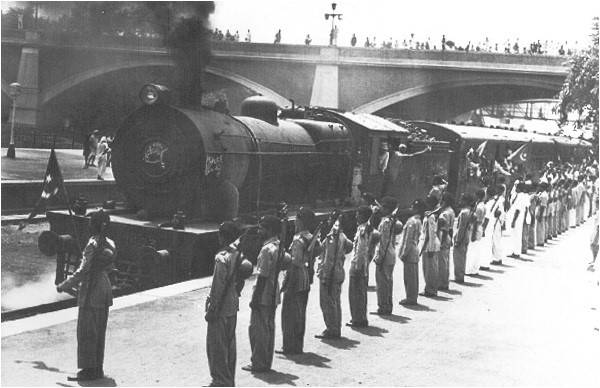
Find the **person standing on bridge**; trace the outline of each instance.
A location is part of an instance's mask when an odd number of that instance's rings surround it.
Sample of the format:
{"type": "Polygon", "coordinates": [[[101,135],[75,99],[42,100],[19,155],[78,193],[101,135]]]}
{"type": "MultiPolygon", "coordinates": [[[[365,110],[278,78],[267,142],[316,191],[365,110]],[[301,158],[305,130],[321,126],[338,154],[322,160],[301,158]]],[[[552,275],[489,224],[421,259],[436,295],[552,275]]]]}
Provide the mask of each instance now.
{"type": "Polygon", "coordinates": [[[259,226],[267,238],[258,256],[256,265],[257,277],[250,304],[252,310],[251,314],[249,330],[250,344],[252,353],[251,363],[241,368],[244,370],[254,372],[266,372],[270,370],[273,362],[275,331],[275,314],[277,306],[280,302],[280,294],[278,277],[280,270],[284,269],[291,261],[289,254],[285,253],[280,258],[280,242],[278,236],[281,230],[281,220],[273,215],[268,215],[261,218],[259,226]]]}
{"type": "Polygon", "coordinates": [[[281,42],[281,29],[279,29],[275,36],[274,44],[280,44],[281,42]]]}
{"type": "Polygon", "coordinates": [[[352,47],[355,47],[357,43],[357,39],[355,33],[353,33],[353,35],[351,39],[351,43],[350,41],[352,47]]]}
{"type": "Polygon", "coordinates": [[[110,218],[108,214],[101,210],[91,214],[89,224],[91,236],[82,254],[82,258],[79,268],[69,277],[57,286],[57,292],[64,292],[78,286],[77,300],[78,308],[77,333],[77,360],[79,371],[76,376],[67,378],[71,381],[85,381],[98,379],[104,377],[103,366],[107,323],[109,308],[113,303],[112,288],[107,272],[113,269],[114,260],[116,255],[116,246],[113,240],[106,237],[107,229],[110,223],[110,218]]]}

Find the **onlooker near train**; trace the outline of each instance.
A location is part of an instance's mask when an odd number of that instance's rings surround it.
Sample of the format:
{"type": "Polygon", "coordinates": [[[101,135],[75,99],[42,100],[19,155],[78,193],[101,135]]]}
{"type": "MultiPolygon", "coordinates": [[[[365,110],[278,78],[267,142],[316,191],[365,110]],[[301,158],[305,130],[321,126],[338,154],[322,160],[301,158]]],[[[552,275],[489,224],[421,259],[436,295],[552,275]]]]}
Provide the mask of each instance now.
{"type": "Polygon", "coordinates": [[[350,278],[348,291],[351,319],[347,325],[354,327],[368,327],[367,310],[368,266],[370,262],[371,245],[379,239],[379,232],[368,223],[372,215],[371,207],[362,205],[358,208],[356,215],[358,227],[354,239],[354,243],[349,274],[350,278]]]}
{"type": "Polygon", "coordinates": [[[485,190],[479,189],[476,193],[476,200],[473,223],[473,227],[471,241],[467,254],[465,273],[471,275],[477,275],[479,271],[480,261],[483,254],[482,249],[483,225],[486,214],[485,205],[485,190]]]}
{"type": "Polygon", "coordinates": [[[428,146],[422,150],[413,153],[409,153],[406,144],[400,144],[395,152],[388,152],[388,143],[382,143],[380,154],[380,167],[384,177],[381,194],[383,195],[387,194],[387,189],[395,183],[399,175],[405,159],[414,157],[425,153],[431,151],[431,147],[428,146]]]}
{"type": "Polygon", "coordinates": [[[237,315],[239,308],[239,296],[244,280],[238,276],[238,270],[242,259],[240,250],[234,243],[241,233],[234,222],[226,221],[219,226],[218,237],[221,249],[216,255],[212,282],[209,295],[206,300],[205,317],[207,324],[206,349],[210,373],[212,379],[211,386],[235,386],[236,348],[236,333],[237,315]]]}
{"type": "Polygon", "coordinates": [[[495,262],[501,261],[505,255],[504,243],[502,237],[502,229],[505,222],[505,212],[504,207],[505,197],[504,199],[505,191],[505,186],[501,185],[497,185],[495,190],[497,196],[495,200],[495,206],[492,207],[490,221],[494,224],[491,230],[492,236],[492,263],[495,262]]]}
{"type": "Polygon", "coordinates": [[[454,235],[455,213],[453,209],[454,207],[454,196],[450,193],[446,192],[442,194],[441,207],[441,212],[438,221],[438,225],[440,232],[440,250],[438,260],[438,290],[447,291],[449,290],[449,270],[450,252],[454,235]]]}
{"type": "Polygon", "coordinates": [[[270,370],[273,363],[275,331],[275,312],[280,301],[279,272],[290,264],[291,259],[288,253],[283,254],[280,261],[279,249],[280,242],[278,236],[281,229],[281,222],[277,217],[269,215],[261,218],[259,226],[267,238],[258,256],[256,265],[257,277],[250,304],[251,314],[249,332],[251,351],[251,363],[241,369],[254,372],[265,372],[270,370]]]}
{"type": "Polygon", "coordinates": [[[397,199],[390,197],[383,197],[381,212],[382,218],[378,230],[380,234],[380,238],[379,243],[376,249],[373,261],[376,266],[376,278],[378,307],[377,314],[384,315],[391,315],[393,307],[393,274],[396,258],[396,237],[402,230],[402,223],[398,221],[393,213],[397,206],[397,199]]]}
{"type": "Polygon", "coordinates": [[[525,193],[525,183],[518,183],[516,190],[516,194],[511,207],[512,220],[511,221],[511,242],[510,247],[511,257],[520,258],[522,250],[523,236],[523,228],[525,213],[527,209],[528,201],[530,200],[529,196],[525,193]]]}
{"type": "Polygon", "coordinates": [[[291,264],[286,272],[282,287],[283,297],[281,314],[283,339],[282,354],[299,354],[303,353],[306,319],[306,311],[312,276],[312,268],[314,268],[314,257],[320,253],[320,245],[317,239],[313,245],[312,242],[314,238],[310,231],[314,226],[316,218],[314,213],[310,208],[300,207],[295,222],[295,233],[290,247],[291,259],[291,264]]]}
{"type": "Polygon", "coordinates": [[[499,197],[497,196],[495,186],[491,185],[486,188],[486,194],[484,203],[485,211],[485,215],[482,227],[483,232],[481,242],[481,252],[480,256],[479,269],[484,270],[489,270],[489,267],[492,260],[492,239],[495,220],[494,213],[498,204],[499,197]]]}
{"type": "Polygon", "coordinates": [[[470,194],[463,194],[459,203],[461,209],[457,218],[457,228],[454,240],[453,256],[455,281],[458,283],[464,283],[466,260],[467,251],[471,240],[472,226],[471,227],[473,212],[472,207],[474,200],[470,194]]]}
{"type": "Polygon", "coordinates": [[[432,183],[432,187],[428,195],[428,196],[432,196],[435,197],[439,204],[441,202],[443,193],[444,193],[446,187],[446,183],[441,176],[437,175],[433,177],[432,183]]]}
{"type": "Polygon", "coordinates": [[[403,262],[403,275],[406,297],[398,303],[402,305],[416,305],[419,291],[419,270],[418,266],[419,258],[419,243],[422,230],[422,219],[425,212],[426,206],[424,202],[420,200],[415,200],[411,206],[411,212],[413,215],[408,219],[402,235],[402,239],[400,245],[398,258],[403,262]]]}
{"type": "Polygon", "coordinates": [[[353,247],[352,241],[347,238],[341,228],[341,218],[334,222],[332,227],[323,243],[322,251],[319,260],[317,274],[320,281],[320,304],[326,328],[323,332],[315,337],[326,339],[337,339],[341,337],[341,289],[345,276],[344,265],[345,255],[351,251],[353,247]]]}
{"type": "Polygon", "coordinates": [[[104,176],[107,165],[108,152],[110,151],[108,144],[107,139],[104,135],[98,144],[97,151],[98,162],[97,173],[97,180],[104,180],[104,176]]]}
{"type": "Polygon", "coordinates": [[[422,264],[425,283],[425,288],[422,295],[429,297],[437,296],[438,278],[438,260],[440,249],[440,241],[438,231],[438,199],[433,196],[428,196],[426,200],[426,206],[428,210],[423,217],[423,230],[420,239],[419,245],[422,258],[422,264]]]}
{"type": "Polygon", "coordinates": [[[355,47],[357,43],[357,39],[355,33],[353,33],[350,43],[352,47],[355,47]]]}
{"type": "Polygon", "coordinates": [[[103,365],[105,349],[105,340],[109,308],[113,303],[112,289],[108,274],[113,269],[116,252],[116,244],[106,236],[107,229],[110,223],[110,218],[108,214],[101,210],[91,214],[89,224],[91,236],[82,254],[82,260],[77,270],[69,277],[57,286],[57,292],[63,292],[78,286],[77,302],[78,306],[77,333],[77,360],[79,371],[76,376],[70,377],[67,380],[76,381],[96,380],[104,377],[103,365]]]}
{"type": "Polygon", "coordinates": [[[525,182],[530,182],[529,187],[529,211],[531,215],[531,223],[529,229],[528,242],[528,249],[535,249],[537,244],[537,224],[536,219],[538,211],[539,204],[539,200],[537,192],[537,184],[529,180],[525,182]]]}
{"type": "Polygon", "coordinates": [[[95,161],[97,152],[98,142],[100,139],[100,134],[99,130],[95,130],[88,135],[87,140],[84,144],[87,144],[88,149],[86,163],[84,166],[84,168],[91,166],[96,167],[95,161]]]}
{"type": "Polygon", "coordinates": [[[527,254],[529,247],[529,242],[530,230],[534,227],[535,219],[532,213],[531,208],[533,199],[530,185],[525,184],[523,187],[524,193],[526,193],[526,200],[524,201],[526,206],[524,212],[523,226],[522,235],[521,254],[527,254]]]}
{"type": "Polygon", "coordinates": [[[538,196],[539,202],[537,210],[536,221],[536,241],[538,246],[544,246],[546,239],[546,224],[545,220],[548,203],[548,197],[547,188],[548,184],[545,182],[540,182],[538,186],[538,196]]]}

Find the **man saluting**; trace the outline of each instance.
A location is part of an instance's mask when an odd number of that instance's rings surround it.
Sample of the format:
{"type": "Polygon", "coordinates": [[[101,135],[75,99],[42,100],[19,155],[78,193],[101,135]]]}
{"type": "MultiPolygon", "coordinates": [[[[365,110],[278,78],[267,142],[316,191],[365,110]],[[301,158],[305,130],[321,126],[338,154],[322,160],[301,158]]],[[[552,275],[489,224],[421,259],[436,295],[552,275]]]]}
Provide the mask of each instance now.
{"type": "Polygon", "coordinates": [[[286,253],[280,255],[280,242],[278,236],[281,229],[281,220],[273,215],[263,216],[258,225],[267,238],[257,258],[257,278],[250,305],[252,310],[249,331],[250,342],[252,353],[250,364],[241,369],[254,372],[265,372],[271,369],[274,351],[275,327],[275,313],[277,306],[280,302],[278,277],[280,270],[284,269],[291,261],[290,255],[286,253]]]}
{"type": "Polygon", "coordinates": [[[244,280],[252,273],[252,264],[242,258],[241,248],[235,242],[241,232],[234,223],[229,221],[221,224],[219,228],[219,243],[223,248],[215,255],[215,265],[210,293],[206,303],[206,313],[205,318],[208,323],[207,330],[206,348],[210,372],[212,380],[210,386],[235,386],[236,346],[236,335],[237,313],[239,309],[239,296],[244,284],[244,280]]]}

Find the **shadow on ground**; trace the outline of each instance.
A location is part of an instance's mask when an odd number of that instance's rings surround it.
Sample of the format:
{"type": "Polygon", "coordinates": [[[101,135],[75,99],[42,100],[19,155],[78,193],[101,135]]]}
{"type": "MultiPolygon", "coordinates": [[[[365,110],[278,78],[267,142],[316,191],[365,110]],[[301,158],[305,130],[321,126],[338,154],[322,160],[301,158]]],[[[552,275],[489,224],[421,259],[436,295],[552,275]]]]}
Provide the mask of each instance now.
{"type": "Polygon", "coordinates": [[[292,374],[280,372],[278,371],[272,370],[268,372],[252,372],[252,375],[256,378],[265,382],[269,384],[274,384],[278,385],[285,384],[295,386],[294,380],[298,380],[298,376],[292,374]]]}
{"type": "Polygon", "coordinates": [[[471,275],[464,275],[466,276],[477,279],[486,280],[493,280],[494,278],[492,277],[480,274],[473,274],[471,275]]]}
{"type": "Polygon", "coordinates": [[[297,364],[301,365],[305,365],[312,366],[320,368],[331,368],[326,364],[331,361],[330,359],[317,354],[312,352],[306,352],[302,354],[290,355],[281,355],[281,358],[285,358],[292,361],[297,364]]]}
{"type": "MultiPolygon", "coordinates": [[[[364,335],[378,337],[383,337],[383,334],[388,333],[388,330],[374,326],[369,325],[371,326],[363,327],[350,327],[351,329],[364,335]]],[[[406,318],[404,317],[396,316],[400,318],[406,318]]],[[[385,317],[381,317],[384,318],[385,320],[385,317]]],[[[404,323],[406,322],[401,322],[404,323]]]]}
{"type": "Polygon", "coordinates": [[[402,305],[404,308],[415,311],[420,311],[435,312],[436,310],[429,307],[425,305],[419,303],[415,305],[402,305]]]}
{"type": "Polygon", "coordinates": [[[321,339],[321,343],[322,342],[333,347],[340,349],[344,349],[346,350],[354,348],[359,344],[360,344],[360,341],[358,341],[344,337],[342,337],[335,339],[329,338],[325,338],[321,339]]]}

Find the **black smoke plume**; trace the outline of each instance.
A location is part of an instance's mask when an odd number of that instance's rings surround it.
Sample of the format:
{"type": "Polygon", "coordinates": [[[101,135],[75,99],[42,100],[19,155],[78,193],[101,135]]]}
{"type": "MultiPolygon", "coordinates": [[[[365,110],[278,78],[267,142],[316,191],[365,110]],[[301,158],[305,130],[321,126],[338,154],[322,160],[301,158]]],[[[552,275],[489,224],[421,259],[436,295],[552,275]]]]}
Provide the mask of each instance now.
{"type": "Polygon", "coordinates": [[[207,19],[214,10],[216,5],[212,2],[146,2],[146,6],[152,11],[166,38],[165,41],[170,53],[176,64],[175,74],[176,84],[174,90],[180,104],[187,107],[196,108],[200,106],[202,97],[203,72],[211,57],[209,24],[207,19]]]}

